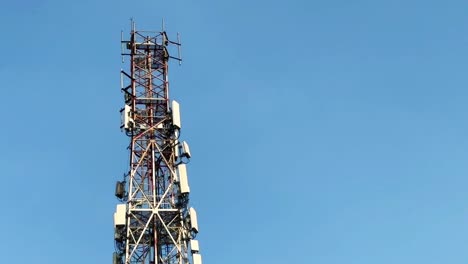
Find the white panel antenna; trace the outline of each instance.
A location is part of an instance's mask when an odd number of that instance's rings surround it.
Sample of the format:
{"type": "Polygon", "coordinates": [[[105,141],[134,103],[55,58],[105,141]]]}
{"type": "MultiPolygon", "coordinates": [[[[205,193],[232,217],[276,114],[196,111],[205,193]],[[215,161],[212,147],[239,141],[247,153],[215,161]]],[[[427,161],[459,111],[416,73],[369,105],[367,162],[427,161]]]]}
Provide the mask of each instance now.
{"type": "Polygon", "coordinates": [[[188,158],[192,157],[191,156],[191,155],[188,143],[185,141],[182,142],[183,155],[188,158]]]}
{"type": "Polygon", "coordinates": [[[192,206],[189,210],[191,226],[193,232],[198,233],[198,225],[197,214],[194,208],[192,206]]]}
{"type": "Polygon", "coordinates": [[[179,180],[180,186],[180,190],[182,194],[186,194],[190,192],[190,190],[188,182],[187,169],[185,164],[179,164],[178,167],[179,180]]]}
{"type": "Polygon", "coordinates": [[[180,110],[180,106],[178,102],[174,100],[173,102],[172,100],[172,118],[173,126],[174,126],[179,129],[181,128],[180,110]]]}
{"type": "Polygon", "coordinates": [[[126,204],[118,204],[116,207],[116,211],[114,214],[114,227],[120,226],[124,226],[126,223],[126,204]]]}
{"type": "Polygon", "coordinates": [[[197,240],[190,240],[190,244],[191,252],[194,253],[198,253],[200,251],[199,248],[199,241],[197,240]]]}
{"type": "Polygon", "coordinates": [[[202,259],[200,254],[196,253],[192,255],[193,260],[193,264],[202,264],[202,259]]]}
{"type": "Polygon", "coordinates": [[[134,126],[135,122],[134,121],[131,117],[131,108],[129,105],[125,105],[125,106],[122,112],[122,124],[125,129],[128,129],[134,126]]]}

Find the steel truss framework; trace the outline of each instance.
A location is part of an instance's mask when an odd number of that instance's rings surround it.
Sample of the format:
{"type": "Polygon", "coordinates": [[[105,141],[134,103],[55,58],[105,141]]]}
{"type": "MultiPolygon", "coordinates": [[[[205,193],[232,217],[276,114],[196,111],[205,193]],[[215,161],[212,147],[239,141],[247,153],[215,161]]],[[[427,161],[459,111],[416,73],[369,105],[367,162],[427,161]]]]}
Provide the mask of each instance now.
{"type": "Polygon", "coordinates": [[[188,194],[181,194],[180,187],[177,183],[177,163],[174,148],[178,143],[179,129],[173,125],[169,96],[168,67],[169,58],[178,59],[170,56],[168,50],[168,46],[180,47],[179,41],[173,42],[169,40],[165,31],[137,31],[133,22],[129,41],[122,41],[123,47],[122,55],[129,56],[130,72],[122,71],[122,88],[125,98],[125,104],[130,107],[130,115],[132,122],[125,130],[130,139],[130,168],[125,177],[126,194],[124,200],[126,204],[126,223],[125,228],[115,231],[121,233],[122,239],[117,242],[117,251],[125,264],[147,263],[182,264],[191,262],[188,252],[188,242],[193,237],[188,220],[188,194]]]}

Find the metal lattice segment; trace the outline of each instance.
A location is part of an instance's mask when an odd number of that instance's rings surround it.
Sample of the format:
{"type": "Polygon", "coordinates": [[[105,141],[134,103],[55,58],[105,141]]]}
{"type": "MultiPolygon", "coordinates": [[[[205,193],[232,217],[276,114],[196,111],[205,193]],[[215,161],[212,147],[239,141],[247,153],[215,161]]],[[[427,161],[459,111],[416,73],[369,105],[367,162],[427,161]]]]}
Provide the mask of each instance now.
{"type": "MultiPolygon", "coordinates": [[[[188,243],[194,236],[191,224],[188,207],[188,192],[181,193],[177,167],[183,162],[177,157],[180,128],[180,119],[175,122],[173,111],[177,111],[178,118],[178,104],[176,109],[172,109],[169,99],[168,66],[169,56],[168,45],[174,45],[179,47],[181,43],[169,41],[165,32],[159,32],[137,31],[133,23],[129,41],[122,41],[125,50],[122,54],[130,57],[130,72],[122,71],[122,90],[125,96],[125,106],[122,110],[123,120],[122,128],[130,138],[130,168],[126,176],[126,195],[123,199],[126,203],[126,217],[125,226],[116,225],[117,258],[114,253],[114,262],[127,264],[140,263],[162,263],[169,264],[176,263],[181,264],[190,263],[192,258],[188,253],[188,243]]],[[[123,191],[119,191],[118,197],[124,197],[123,191]]],[[[184,177],[184,187],[189,185],[184,177]]]]}

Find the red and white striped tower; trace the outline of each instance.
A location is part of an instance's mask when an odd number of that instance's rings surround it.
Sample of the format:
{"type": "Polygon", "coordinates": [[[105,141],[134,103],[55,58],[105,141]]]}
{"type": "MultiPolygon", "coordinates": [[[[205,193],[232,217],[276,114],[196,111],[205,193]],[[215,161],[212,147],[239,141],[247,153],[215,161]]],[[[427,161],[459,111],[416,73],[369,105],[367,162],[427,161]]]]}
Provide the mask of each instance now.
{"type": "Polygon", "coordinates": [[[122,129],[130,139],[129,171],[125,175],[123,180],[116,183],[116,196],[121,202],[117,207],[114,218],[116,252],[113,257],[113,264],[189,264],[201,264],[198,241],[194,239],[198,231],[198,227],[196,211],[189,207],[189,188],[186,164],[191,155],[187,143],[179,139],[181,127],[180,106],[176,101],[171,101],[169,97],[168,63],[172,58],[180,62],[180,41],[174,42],[169,39],[165,31],[137,31],[133,21],[129,40],[122,40],[122,56],[129,56],[128,71],[121,70],[121,81],[125,104],[121,111],[122,119],[122,129]],[[168,51],[172,48],[178,51],[178,57],[172,57],[168,51]]]}

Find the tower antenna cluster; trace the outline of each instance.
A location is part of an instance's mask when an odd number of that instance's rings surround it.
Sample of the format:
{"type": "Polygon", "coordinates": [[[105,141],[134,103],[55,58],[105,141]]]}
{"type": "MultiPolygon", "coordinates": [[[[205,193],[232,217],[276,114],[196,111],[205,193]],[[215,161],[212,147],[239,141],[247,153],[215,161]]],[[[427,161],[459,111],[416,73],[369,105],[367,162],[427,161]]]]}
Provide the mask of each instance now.
{"type": "Polygon", "coordinates": [[[189,145],[180,139],[181,126],[180,107],[178,102],[169,100],[168,62],[173,59],[181,63],[179,34],[176,41],[171,41],[164,29],[160,31],[139,31],[132,20],[129,40],[124,40],[122,35],[122,62],[124,57],[129,57],[128,71],[121,70],[121,88],[125,103],[121,111],[121,128],[130,139],[129,148],[129,171],[124,174],[123,180],[116,183],[115,195],[120,201],[114,214],[114,229],[115,251],[113,255],[113,264],[202,264],[198,241],[194,239],[198,232],[197,212],[189,204],[190,190],[186,165],[191,157],[189,145]],[[171,56],[170,50],[177,51],[177,56],[171,56]]]}

